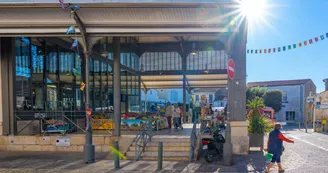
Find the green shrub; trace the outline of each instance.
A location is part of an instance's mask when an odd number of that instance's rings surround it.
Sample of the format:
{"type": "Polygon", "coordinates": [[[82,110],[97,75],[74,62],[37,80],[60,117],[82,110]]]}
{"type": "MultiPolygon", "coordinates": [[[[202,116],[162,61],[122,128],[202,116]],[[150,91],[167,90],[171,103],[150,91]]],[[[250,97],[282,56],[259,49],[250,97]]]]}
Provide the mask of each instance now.
{"type": "Polygon", "coordinates": [[[264,108],[264,102],[262,98],[256,97],[251,101],[248,101],[247,108],[248,106],[249,111],[247,117],[248,123],[249,123],[248,127],[248,131],[249,133],[258,134],[263,134],[271,131],[272,130],[272,126],[271,128],[270,123],[265,116],[262,115],[261,108],[264,108]]]}

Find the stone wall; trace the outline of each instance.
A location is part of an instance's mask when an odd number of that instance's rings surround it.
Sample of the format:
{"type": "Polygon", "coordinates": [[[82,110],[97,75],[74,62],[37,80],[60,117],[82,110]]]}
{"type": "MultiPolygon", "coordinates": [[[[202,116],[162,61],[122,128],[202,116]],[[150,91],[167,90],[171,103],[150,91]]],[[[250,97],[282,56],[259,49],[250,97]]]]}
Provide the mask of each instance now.
{"type": "MultiPolygon", "coordinates": [[[[70,142],[70,146],[64,147],[57,147],[56,144],[57,137],[64,137],[62,136],[0,136],[0,150],[5,151],[48,151],[52,152],[59,151],[82,152],[83,152],[83,146],[85,143],[85,135],[68,135],[70,142]]],[[[111,146],[115,140],[119,140],[119,137],[103,136],[93,136],[93,143],[95,147],[96,152],[109,152],[109,146],[111,146]]]]}

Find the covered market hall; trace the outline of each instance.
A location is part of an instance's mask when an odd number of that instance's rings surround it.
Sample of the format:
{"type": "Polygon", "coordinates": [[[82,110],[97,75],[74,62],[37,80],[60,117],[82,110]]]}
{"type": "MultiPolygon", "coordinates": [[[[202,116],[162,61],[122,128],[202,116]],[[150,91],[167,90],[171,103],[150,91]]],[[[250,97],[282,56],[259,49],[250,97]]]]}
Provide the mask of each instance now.
{"type": "MultiPolygon", "coordinates": [[[[38,0],[19,3],[0,2],[0,51],[1,83],[0,135],[25,135],[46,134],[45,130],[62,132],[66,134],[81,131],[85,132],[87,141],[92,144],[92,128],[86,128],[94,119],[107,118],[112,120],[111,136],[121,136],[121,127],[122,115],[137,107],[138,114],[142,112],[141,92],[146,92],[152,89],[158,89],[181,88],[185,91],[189,91],[196,88],[228,88],[228,96],[231,130],[231,136],[234,152],[242,154],[247,152],[248,140],[245,116],[246,62],[246,20],[234,13],[237,7],[236,2],[225,0],[219,1],[215,0],[197,1],[193,0],[133,1],[120,0],[95,2],[91,0],[73,1],[76,5],[64,4],[64,11],[57,1],[46,1],[38,0]],[[235,79],[229,79],[227,75],[227,63],[229,59],[233,59],[235,63],[235,79]]],[[[183,114],[186,115],[187,92],[183,92],[183,114]]]]}

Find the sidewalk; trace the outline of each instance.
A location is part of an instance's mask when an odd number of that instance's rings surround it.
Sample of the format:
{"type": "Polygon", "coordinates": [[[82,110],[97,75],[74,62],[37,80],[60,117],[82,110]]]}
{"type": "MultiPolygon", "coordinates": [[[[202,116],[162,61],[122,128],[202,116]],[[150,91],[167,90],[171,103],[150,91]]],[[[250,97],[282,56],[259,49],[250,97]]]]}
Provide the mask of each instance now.
{"type": "Polygon", "coordinates": [[[94,173],[111,172],[126,173],[135,172],[150,173],[159,172],[172,173],[181,172],[185,173],[204,172],[230,172],[239,173],[252,172],[263,172],[266,163],[262,152],[252,152],[247,156],[234,156],[233,160],[234,164],[231,166],[223,166],[221,162],[209,164],[202,161],[190,163],[180,162],[163,162],[163,171],[157,171],[157,161],[133,161],[121,160],[121,169],[115,171],[113,161],[109,160],[103,160],[105,156],[105,153],[96,154],[98,155],[96,163],[87,165],[83,163],[83,153],[48,153],[40,152],[26,153],[0,152],[0,172],[13,173],[21,172],[28,173],[42,172],[53,173],[63,172],[68,173],[94,173]]]}

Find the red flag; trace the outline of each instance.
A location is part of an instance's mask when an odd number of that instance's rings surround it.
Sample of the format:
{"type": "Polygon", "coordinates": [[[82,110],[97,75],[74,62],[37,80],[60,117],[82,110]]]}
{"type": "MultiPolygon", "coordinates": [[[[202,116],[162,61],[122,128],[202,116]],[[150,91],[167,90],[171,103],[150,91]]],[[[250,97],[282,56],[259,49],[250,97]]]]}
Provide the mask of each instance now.
{"type": "Polygon", "coordinates": [[[276,48],[273,48],[273,52],[276,52],[276,48]]]}
{"type": "Polygon", "coordinates": [[[272,52],[271,51],[271,49],[268,49],[268,53],[272,52]]]}
{"type": "Polygon", "coordinates": [[[308,45],[307,44],[307,41],[304,41],[304,46],[308,45]]]}
{"type": "Polygon", "coordinates": [[[318,37],[315,37],[315,41],[318,42],[318,37]]]}
{"type": "Polygon", "coordinates": [[[313,42],[313,40],[311,38],[309,41],[309,44],[312,44],[313,42]]]}
{"type": "Polygon", "coordinates": [[[264,53],[266,53],[266,49],[264,49],[264,53]]]}

